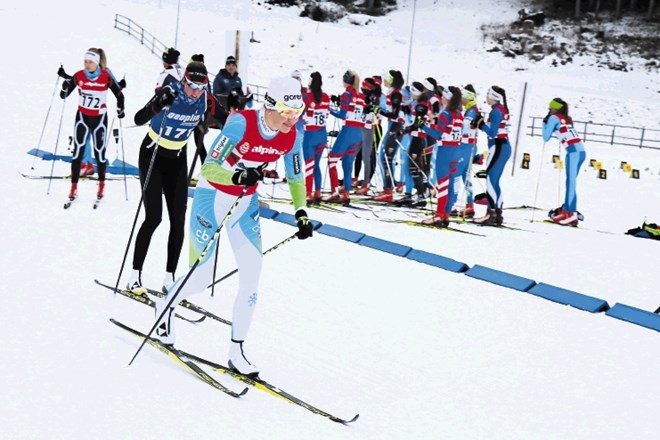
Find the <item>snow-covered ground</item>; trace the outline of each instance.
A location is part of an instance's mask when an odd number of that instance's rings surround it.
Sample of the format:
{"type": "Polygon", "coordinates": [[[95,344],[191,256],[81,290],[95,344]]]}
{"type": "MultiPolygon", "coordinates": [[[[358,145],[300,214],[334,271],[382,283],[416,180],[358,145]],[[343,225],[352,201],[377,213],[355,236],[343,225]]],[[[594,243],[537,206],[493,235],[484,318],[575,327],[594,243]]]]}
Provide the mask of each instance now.
{"type": "MultiPolygon", "coordinates": [[[[89,47],[104,47],[114,74],[127,77],[125,127],[150,96],[161,62],[133,39],[112,28],[115,13],[126,15],[169,44],[173,44],[177,1],[51,2],[26,1],[0,4],[0,34],[6,66],[0,70],[0,120],[4,121],[1,202],[3,298],[0,386],[4,396],[0,411],[0,438],[39,438],[436,439],[576,439],[655,438],[659,399],[657,332],[599,314],[592,314],[319,234],[306,242],[293,241],[265,257],[259,306],[246,347],[265,379],[341,417],[361,416],[353,425],[344,428],[252,388],[242,399],[232,399],[206,385],[148,346],[130,368],[125,368],[139,342],[107,322],[111,316],[146,332],[154,319],[149,309],[94,285],[94,278],[115,283],[139,200],[138,180],[128,180],[128,202],[121,181],[109,181],[102,207],[92,211],[95,183],[81,182],[80,198],[68,212],[61,208],[70,184],[66,180],[46,181],[24,179],[16,171],[49,175],[52,162],[34,161],[25,152],[37,145],[48,107],[50,112],[41,148],[53,152],[63,103],[56,97],[50,105],[59,62],[71,73],[82,67],[82,53],[89,47]]],[[[622,235],[643,220],[660,221],[658,197],[660,159],[658,151],[587,144],[588,158],[598,158],[610,172],[607,180],[597,179],[595,170],[585,167],[578,182],[579,208],[585,216],[584,231],[529,222],[530,211],[507,211],[506,223],[529,231],[478,229],[485,237],[382,223],[372,213],[340,214],[309,210],[315,219],[453,258],[472,266],[478,264],[653,312],[658,305],[657,242],[622,235]],[[641,179],[635,181],[617,167],[622,159],[640,167],[641,179]]],[[[524,65],[484,51],[478,28],[483,22],[515,20],[519,4],[473,0],[443,2],[418,0],[410,80],[431,75],[444,84],[474,83],[482,96],[491,83],[506,87],[516,126],[523,82],[529,83],[525,115],[545,115],[548,100],[557,95],[570,102],[574,119],[658,128],[657,74],[639,69],[626,73],[591,69],[578,63],[554,68],[542,63],[524,65]]],[[[212,73],[223,64],[225,30],[253,30],[260,43],[251,44],[249,82],[259,84],[295,69],[323,72],[327,92],[339,93],[341,73],[351,67],[365,77],[394,67],[406,73],[413,1],[367,26],[319,23],[298,17],[298,8],[283,9],[250,2],[181,1],[179,48],[184,54],[203,53],[212,73]]],[[[507,207],[533,203],[539,175],[538,207],[556,208],[564,176],[550,164],[557,143],[521,136],[514,177],[509,167],[503,182],[507,207]],[[531,170],[518,168],[523,151],[533,154],[531,170]]],[[[178,321],[178,341],[183,348],[224,363],[230,328],[211,321],[195,326],[178,321]]],[[[154,236],[143,276],[149,285],[158,286],[163,277],[168,223],[164,221],[154,236]]],[[[234,276],[219,286],[213,299],[204,293],[190,299],[229,319],[237,280],[234,276]]],[[[289,225],[263,220],[264,249],[294,232],[289,225]]],[[[126,161],[134,164],[145,128],[125,128],[126,161]]],[[[65,154],[75,111],[72,101],[65,104],[58,153],[65,154]]],[[[218,271],[221,275],[235,267],[224,239],[218,271]]],[[[108,158],[121,157],[121,145],[110,142],[108,158]]],[[[67,175],[67,164],[55,163],[55,175],[67,175]]],[[[233,388],[242,388],[227,377],[216,377],[233,388]]],[[[290,212],[291,207],[272,203],[274,209],[290,212]]]]}

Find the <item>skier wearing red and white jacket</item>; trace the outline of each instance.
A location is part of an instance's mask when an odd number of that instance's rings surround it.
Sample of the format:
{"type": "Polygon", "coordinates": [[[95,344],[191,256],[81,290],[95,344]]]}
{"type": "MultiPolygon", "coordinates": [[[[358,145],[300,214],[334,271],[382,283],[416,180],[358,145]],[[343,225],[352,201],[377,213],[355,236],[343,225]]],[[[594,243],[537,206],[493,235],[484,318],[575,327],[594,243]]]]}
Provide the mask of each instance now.
{"type": "Polygon", "coordinates": [[[327,146],[327,130],[326,125],[329,114],[330,98],[322,89],[322,75],[318,72],[313,72],[310,76],[308,91],[303,96],[306,106],[304,117],[304,122],[303,153],[305,160],[305,173],[307,202],[318,202],[321,198],[322,174],[320,167],[320,160],[324,150],[327,146]]]}
{"type": "Polygon", "coordinates": [[[488,155],[486,167],[487,175],[487,194],[488,208],[484,216],[475,219],[474,222],[482,225],[499,226],[503,224],[503,216],[502,212],[503,200],[502,190],[500,186],[500,180],[506,164],[511,156],[512,150],[508,137],[509,129],[509,113],[505,90],[498,86],[494,85],[489,88],[486,98],[487,102],[492,107],[486,120],[481,116],[471,124],[488,134],[488,155]]]}
{"type": "Polygon", "coordinates": [[[435,159],[435,164],[437,196],[437,206],[435,215],[423,220],[422,223],[442,227],[448,227],[451,208],[451,195],[453,191],[453,183],[457,168],[463,126],[462,99],[461,91],[458,87],[450,86],[443,90],[442,98],[443,109],[438,117],[437,125],[433,127],[425,125],[421,127],[426,133],[439,140],[435,147],[437,151],[435,159]]]}
{"type": "Polygon", "coordinates": [[[340,97],[335,97],[335,103],[340,105],[338,109],[330,108],[330,113],[337,118],[344,120],[344,124],[333,146],[328,159],[329,174],[332,194],[322,199],[327,202],[340,202],[346,204],[350,203],[350,195],[353,165],[357,151],[361,147],[362,137],[364,102],[364,96],[356,90],[360,87],[360,78],[356,72],[349,69],[343,75],[342,79],[345,90],[340,97]],[[343,181],[343,193],[339,190],[337,166],[340,159],[342,161],[343,181]]]}
{"type": "Polygon", "coordinates": [[[239,273],[238,291],[233,308],[231,340],[228,356],[229,367],[245,375],[256,376],[260,370],[245,357],[243,344],[246,339],[258,298],[259,284],[263,257],[257,188],[264,175],[264,166],[282,157],[295,211],[298,239],[305,239],[312,236],[313,226],[305,211],[305,187],[302,151],[302,135],[294,127],[304,108],[299,81],[286,77],[272,80],[265,98],[264,108],[256,110],[243,110],[232,112],[210,149],[195,191],[190,219],[190,242],[189,263],[194,270],[176,280],[165,298],[156,302],[156,314],[164,317],[156,325],[156,334],[163,343],[174,343],[174,308],[182,300],[193,294],[204,291],[213,281],[215,248],[218,244],[216,237],[222,224],[232,246],[239,273]]]}
{"type": "MultiPolygon", "coordinates": [[[[71,179],[72,184],[69,197],[72,201],[77,195],[77,186],[80,176],[85,147],[89,136],[93,140],[94,148],[94,155],[98,165],[98,174],[99,182],[97,194],[98,198],[103,198],[107,164],[105,156],[108,120],[107,113],[107,90],[110,89],[117,99],[117,115],[120,119],[124,117],[124,96],[120,87],[106,68],[106,59],[104,51],[99,48],[90,48],[84,55],[84,69],[76,72],[73,76],[63,81],[60,97],[65,100],[77,87],[79,92],[78,110],[76,114],[74,128],[74,148],[71,169],[72,174],[71,179]]],[[[63,77],[67,76],[61,66],[57,74],[63,77]]]]}
{"type": "Polygon", "coordinates": [[[545,143],[555,134],[566,151],[565,163],[566,177],[565,200],[561,208],[550,217],[552,221],[562,225],[577,226],[579,218],[577,207],[576,180],[580,169],[586,158],[585,148],[577,132],[574,128],[572,119],[568,113],[568,104],[560,98],[555,98],[549,102],[549,112],[543,122],[543,138],[545,143]]]}

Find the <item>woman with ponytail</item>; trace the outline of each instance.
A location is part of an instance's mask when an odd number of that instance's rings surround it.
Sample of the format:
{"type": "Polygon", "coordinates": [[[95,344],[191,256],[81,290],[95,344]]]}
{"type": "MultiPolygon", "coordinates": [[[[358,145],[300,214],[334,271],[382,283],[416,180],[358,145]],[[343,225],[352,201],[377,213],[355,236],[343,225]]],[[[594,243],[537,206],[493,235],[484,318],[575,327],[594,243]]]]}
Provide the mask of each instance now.
{"type": "Polygon", "coordinates": [[[380,114],[389,119],[387,130],[381,141],[380,149],[378,153],[378,166],[383,177],[383,192],[373,197],[374,201],[389,202],[393,201],[393,177],[394,159],[398,145],[396,141],[399,134],[403,127],[404,115],[402,110],[403,102],[402,88],[404,84],[403,74],[397,70],[390,70],[383,76],[383,82],[386,88],[384,104],[380,109],[380,114]]]}
{"type": "Polygon", "coordinates": [[[563,205],[551,217],[552,221],[561,225],[577,226],[579,218],[577,207],[576,182],[579,171],[586,158],[586,153],[582,142],[573,126],[573,122],[568,112],[568,104],[560,98],[555,98],[549,102],[549,111],[543,122],[543,138],[546,143],[555,133],[560,143],[566,150],[565,163],[566,177],[565,200],[563,205]]]}
{"type": "Polygon", "coordinates": [[[494,85],[488,90],[486,102],[492,107],[486,121],[481,115],[474,121],[473,126],[485,132],[488,137],[487,180],[487,193],[488,208],[485,215],[474,220],[476,224],[501,226],[503,222],[502,210],[503,202],[500,180],[505,166],[511,155],[511,147],[508,136],[509,126],[509,111],[507,103],[505,90],[498,86],[494,85]]]}
{"type": "Polygon", "coordinates": [[[350,201],[350,193],[352,181],[352,174],[353,164],[357,150],[361,147],[363,122],[362,115],[364,108],[364,96],[357,91],[360,86],[360,78],[356,72],[349,69],[343,75],[342,79],[345,91],[335,102],[339,101],[339,108],[330,109],[330,113],[337,118],[344,120],[344,124],[331,150],[328,161],[329,172],[332,193],[322,200],[328,202],[340,202],[347,205],[350,201]],[[337,166],[340,158],[342,162],[343,178],[343,193],[339,188],[337,166]]]}
{"type": "Polygon", "coordinates": [[[320,160],[324,150],[327,145],[327,133],[326,124],[329,113],[330,98],[322,89],[322,75],[318,72],[314,72],[310,75],[308,91],[303,95],[303,99],[306,104],[306,109],[304,115],[304,121],[303,154],[305,162],[305,175],[307,199],[307,203],[319,202],[321,198],[322,174],[320,168],[320,160]]]}
{"type": "Polygon", "coordinates": [[[423,131],[440,140],[436,145],[437,150],[435,167],[437,183],[437,207],[435,215],[423,220],[421,223],[441,227],[447,227],[452,206],[451,200],[453,192],[453,182],[456,171],[463,126],[462,103],[461,91],[458,87],[450,86],[442,91],[442,98],[443,109],[438,117],[437,123],[434,127],[422,126],[423,131]]]}
{"type": "MultiPolygon", "coordinates": [[[[108,125],[107,106],[107,90],[111,91],[117,99],[117,117],[121,119],[125,116],[122,88],[106,67],[106,54],[101,48],[90,48],[84,55],[84,69],[78,71],[72,76],[67,75],[62,66],[58,71],[58,75],[64,78],[60,97],[65,100],[77,87],[79,91],[78,107],[74,128],[74,148],[71,166],[71,187],[68,198],[72,201],[77,197],[77,187],[85,154],[86,146],[90,140],[94,147],[94,154],[98,167],[98,176],[99,180],[96,198],[101,199],[104,195],[107,161],[105,156],[108,125]]],[[[89,175],[89,171],[86,166],[84,174],[89,175]]],[[[89,162],[85,162],[90,164],[93,172],[93,165],[89,162]]]]}
{"type": "MultiPolygon", "coordinates": [[[[462,180],[465,193],[465,197],[460,201],[465,200],[466,204],[464,209],[452,210],[452,215],[456,214],[465,218],[473,218],[475,213],[473,192],[470,185],[471,178],[468,174],[477,146],[477,130],[471,126],[472,122],[479,117],[480,113],[476,104],[476,91],[471,83],[461,89],[462,97],[462,102],[464,110],[463,116],[464,116],[463,130],[459,154],[459,160],[457,174],[462,180]]],[[[454,200],[458,200],[458,193],[454,190],[454,200]]]]}

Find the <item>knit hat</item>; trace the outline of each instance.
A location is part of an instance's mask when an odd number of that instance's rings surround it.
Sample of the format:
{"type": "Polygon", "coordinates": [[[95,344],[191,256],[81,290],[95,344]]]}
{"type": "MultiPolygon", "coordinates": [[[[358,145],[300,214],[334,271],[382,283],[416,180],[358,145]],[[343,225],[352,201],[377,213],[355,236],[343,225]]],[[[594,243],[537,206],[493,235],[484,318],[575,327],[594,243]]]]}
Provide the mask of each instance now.
{"type": "Polygon", "coordinates": [[[237,65],[237,61],[235,57],[231,55],[226,58],[225,65],[234,64],[232,65],[237,65]]]}
{"type": "Polygon", "coordinates": [[[180,52],[174,48],[170,47],[164,51],[162,55],[162,59],[165,63],[170,64],[176,64],[178,61],[180,54],[180,52]]]}
{"type": "Polygon", "coordinates": [[[347,84],[353,85],[353,84],[355,80],[355,76],[348,70],[343,74],[342,81],[347,84]]]}
{"type": "Polygon", "coordinates": [[[204,64],[200,62],[192,62],[187,65],[185,72],[185,77],[189,80],[193,82],[200,83],[204,84],[208,82],[207,70],[204,64]]]}

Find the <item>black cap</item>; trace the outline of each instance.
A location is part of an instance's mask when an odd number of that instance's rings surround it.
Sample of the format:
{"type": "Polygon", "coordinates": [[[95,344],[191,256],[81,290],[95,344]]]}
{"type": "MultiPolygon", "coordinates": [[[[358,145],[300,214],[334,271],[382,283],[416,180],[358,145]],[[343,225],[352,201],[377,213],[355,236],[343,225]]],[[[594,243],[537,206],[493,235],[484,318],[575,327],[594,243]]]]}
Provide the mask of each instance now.
{"type": "Polygon", "coordinates": [[[231,64],[236,65],[237,64],[236,59],[234,56],[229,56],[226,58],[225,65],[227,65],[231,64]]]}
{"type": "Polygon", "coordinates": [[[353,85],[353,84],[355,80],[355,76],[349,71],[347,71],[343,74],[342,81],[347,84],[353,85]]]}
{"type": "Polygon", "coordinates": [[[185,72],[185,77],[191,81],[198,83],[207,83],[208,79],[208,73],[206,68],[204,64],[200,62],[192,62],[187,65],[185,72]]]}
{"type": "Polygon", "coordinates": [[[204,63],[204,55],[202,54],[195,54],[191,56],[191,61],[195,61],[199,62],[204,63]]]}
{"type": "Polygon", "coordinates": [[[165,63],[170,64],[176,64],[178,61],[181,52],[171,47],[164,51],[162,55],[162,59],[165,63]]]}

